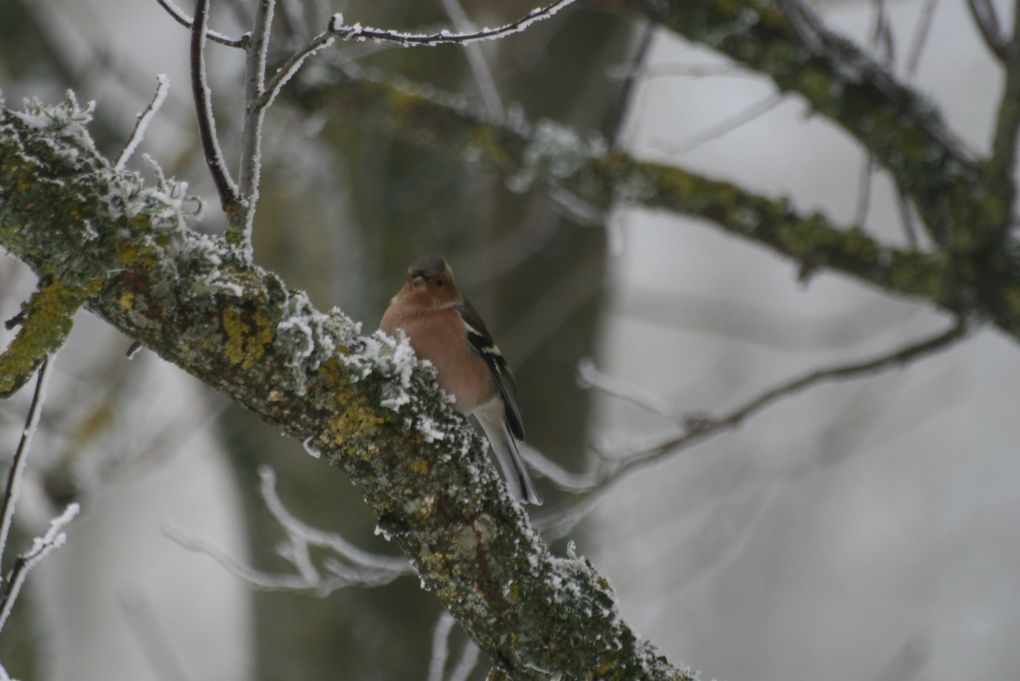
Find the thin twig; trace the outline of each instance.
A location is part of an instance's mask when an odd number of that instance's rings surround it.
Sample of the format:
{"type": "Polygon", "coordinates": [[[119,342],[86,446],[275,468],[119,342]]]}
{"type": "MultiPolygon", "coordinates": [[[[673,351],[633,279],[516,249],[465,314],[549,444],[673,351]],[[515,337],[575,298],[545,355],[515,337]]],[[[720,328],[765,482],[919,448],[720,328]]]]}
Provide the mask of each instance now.
{"type": "Polygon", "coordinates": [[[315,529],[301,523],[284,506],[275,491],[275,476],[269,467],[262,467],[259,472],[261,479],[261,492],[267,508],[287,535],[287,540],[278,554],[294,566],[296,574],[270,574],[245,565],[227,555],[221,548],[173,528],[166,528],[162,531],[169,538],[188,550],[206,554],[234,575],[256,588],[267,590],[285,590],[309,592],[323,596],[336,590],[352,586],[374,587],[387,584],[400,577],[411,573],[411,567],[404,558],[374,554],[358,548],[336,534],[315,529]],[[330,550],[343,560],[323,560],[326,576],[313,564],[309,548],[313,546],[330,550]]]}
{"type": "Polygon", "coordinates": [[[208,13],[210,0],[197,0],[195,16],[191,29],[191,83],[198,121],[199,131],[205,159],[220,198],[222,208],[229,213],[230,209],[237,201],[237,188],[230,176],[225,164],[217,136],[214,116],[210,99],[211,94],[207,82],[204,52],[204,45],[206,40],[208,13]]]}
{"type": "Polygon", "coordinates": [[[896,196],[896,201],[900,216],[900,220],[904,230],[908,245],[911,250],[917,250],[919,243],[919,239],[909,198],[901,191],[897,187],[896,196]]]}
{"type": "Polygon", "coordinates": [[[469,639],[465,643],[457,663],[448,678],[448,681],[466,681],[478,662],[480,650],[473,641],[469,639]]]}
{"type": "Polygon", "coordinates": [[[432,643],[432,648],[427,679],[429,681],[443,681],[443,672],[449,655],[450,635],[455,619],[444,609],[438,619],[433,632],[432,643]]]}
{"type": "Polygon", "coordinates": [[[428,34],[410,33],[364,26],[359,23],[348,25],[344,25],[342,14],[333,15],[328,31],[342,40],[392,42],[408,47],[415,46],[436,46],[450,44],[458,44],[462,45],[480,41],[500,39],[525,30],[534,23],[550,18],[569,5],[573,4],[578,0],[558,0],[552,4],[534,9],[518,19],[494,28],[483,28],[478,30],[460,33],[452,33],[446,30],[428,34]]]}
{"type": "Polygon", "coordinates": [[[152,99],[143,111],[139,113],[133,130],[121,152],[114,163],[114,169],[122,169],[144,137],[148,124],[159,110],[163,103],[169,90],[170,84],[167,74],[158,74],[157,79],[157,87],[152,99]]]}
{"type": "Polygon", "coordinates": [[[1002,222],[1004,230],[1010,229],[1010,222],[1008,218],[1012,217],[1013,200],[1016,194],[1015,178],[1017,145],[1020,140],[1020,82],[1020,2],[1014,9],[1014,18],[1013,31],[1008,48],[1005,62],[1006,72],[1005,83],[999,104],[996,121],[996,127],[991,147],[992,154],[988,164],[987,174],[993,189],[1002,195],[1002,201],[1009,213],[1002,222]]]}
{"type": "Polygon", "coordinates": [[[331,35],[327,30],[316,36],[285,60],[282,65],[278,68],[266,86],[257,105],[261,109],[269,108],[283,87],[297,72],[307,59],[319,51],[332,45],[335,41],[335,36],[331,35]]]}
{"type": "Polygon", "coordinates": [[[121,598],[121,606],[124,614],[129,623],[129,629],[150,666],[155,677],[160,681],[188,681],[188,676],[180,658],[174,650],[165,631],[161,626],[150,603],[141,592],[121,598]]]}
{"type": "Polygon", "coordinates": [[[0,603],[0,630],[1,632],[16,602],[21,589],[30,571],[50,553],[54,550],[63,546],[66,541],[66,535],[62,530],[72,520],[76,517],[80,509],[78,503],[71,503],[65,509],[61,515],[51,520],[49,528],[43,536],[35,538],[30,549],[18,557],[5,583],[0,603]]]}
{"type": "Polygon", "coordinates": [[[3,497],[0,501],[0,563],[2,561],[20,492],[21,482],[27,461],[32,439],[39,421],[42,405],[45,400],[45,389],[50,361],[48,357],[40,364],[37,374],[36,383],[20,440],[11,462],[11,467],[8,474],[3,497]]]}
{"type": "Polygon", "coordinates": [[[1003,38],[997,13],[994,6],[990,0],[968,0],[967,3],[973,19],[989,51],[1002,63],[1007,63],[1009,49],[1005,39],[1003,38]]]}
{"type": "Polygon", "coordinates": [[[948,329],[919,341],[911,342],[892,351],[867,360],[813,371],[770,388],[720,418],[702,417],[685,424],[680,433],[634,453],[622,459],[606,460],[606,468],[598,478],[597,486],[604,485],[620,477],[623,473],[656,460],[671,452],[690,446],[724,430],[737,427],[748,418],[779,400],[788,397],[809,387],[827,381],[852,379],[876,373],[892,366],[903,365],[942,349],[963,337],[966,331],[964,320],[959,320],[948,329]]]}
{"type": "MultiPolygon", "coordinates": [[[[240,38],[235,39],[213,30],[207,30],[207,36],[209,40],[230,47],[243,49],[247,47],[250,35],[246,34],[240,38]]],[[[156,0],[173,19],[186,28],[191,29],[193,24],[193,19],[187,15],[170,0],[156,0]]]]}
{"type": "Polygon", "coordinates": [[[705,144],[720,138],[742,126],[767,113],[783,102],[786,97],[781,93],[774,93],[754,103],[726,119],[695,134],[669,151],[675,155],[683,155],[691,152],[705,144]]]}
{"type": "Polygon", "coordinates": [[[241,152],[239,176],[239,210],[228,213],[227,242],[237,250],[245,261],[250,261],[252,254],[252,226],[258,198],[261,169],[261,131],[266,109],[261,103],[265,89],[266,60],[270,39],[270,31],[275,11],[275,0],[258,0],[256,10],[251,42],[247,49],[244,96],[244,115],[241,138],[241,152]]]}
{"type": "MultiPolygon", "coordinates": [[[[502,119],[505,114],[503,103],[481,45],[477,44],[468,44],[465,49],[465,54],[474,79],[489,115],[497,119],[502,119]]],[[[475,29],[458,0],[442,0],[443,7],[458,32],[465,33],[475,29]]]]}
{"type": "Polygon", "coordinates": [[[933,22],[934,14],[939,0],[926,0],[922,8],[920,18],[912,40],[905,66],[905,70],[908,76],[913,76],[918,68],[921,54],[930,34],[930,29],[933,22]]]}

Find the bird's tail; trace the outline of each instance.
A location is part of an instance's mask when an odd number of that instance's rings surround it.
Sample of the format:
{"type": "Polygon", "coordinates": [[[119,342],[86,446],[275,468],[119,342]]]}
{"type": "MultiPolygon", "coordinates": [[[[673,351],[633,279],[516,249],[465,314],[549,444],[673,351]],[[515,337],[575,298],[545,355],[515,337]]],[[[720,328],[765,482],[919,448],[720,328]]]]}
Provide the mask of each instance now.
{"type": "Polygon", "coordinates": [[[543,502],[542,497],[536,490],[523,462],[516,440],[508,430],[503,412],[503,404],[497,400],[498,408],[481,408],[474,412],[488,439],[512,495],[523,502],[540,506],[543,502]]]}

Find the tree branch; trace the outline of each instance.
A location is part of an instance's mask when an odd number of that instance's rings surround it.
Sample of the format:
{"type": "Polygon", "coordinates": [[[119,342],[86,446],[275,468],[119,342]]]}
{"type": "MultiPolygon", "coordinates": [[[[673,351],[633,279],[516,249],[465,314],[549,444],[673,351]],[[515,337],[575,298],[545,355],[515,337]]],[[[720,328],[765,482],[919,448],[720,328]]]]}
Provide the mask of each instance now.
{"type": "Polygon", "coordinates": [[[1012,208],[1016,193],[1016,158],[1020,127],[1020,4],[1015,4],[1013,32],[1004,62],[1005,70],[1005,80],[999,104],[994,135],[991,146],[991,156],[987,168],[988,182],[994,192],[1001,196],[1001,204],[1005,210],[999,213],[1000,228],[992,233],[993,238],[1007,235],[1012,225],[1013,212],[1012,208]]]}
{"type": "MultiPolygon", "coordinates": [[[[836,226],[821,214],[799,215],[785,199],[775,199],[748,192],[739,186],[663,164],[637,160],[621,152],[610,152],[600,140],[582,140],[572,131],[545,120],[534,126],[523,123],[494,123],[437,95],[380,82],[361,71],[348,67],[336,83],[299,84],[293,95],[306,110],[331,110],[361,116],[362,123],[387,131],[400,139],[486,164],[506,176],[510,185],[520,191],[537,182],[563,186],[601,211],[612,205],[636,205],[705,219],[737,237],[747,239],[794,260],[806,270],[832,270],[894,294],[925,299],[957,315],[958,294],[969,286],[941,255],[896,249],[871,238],[860,229],[836,226]]],[[[1006,289],[993,289],[996,324],[1020,338],[1020,300],[1015,308],[1001,297],[1006,289]]]]}
{"type": "Polygon", "coordinates": [[[232,261],[224,241],[189,230],[173,184],[146,187],[135,173],[114,170],[95,150],[83,126],[58,110],[27,122],[8,109],[0,109],[0,245],[28,264],[74,286],[98,278],[105,283],[87,303],[90,309],[136,340],[324,454],[323,458],[345,470],[378,515],[378,528],[409,556],[425,587],[434,592],[503,673],[517,680],[590,678],[593,669],[605,680],[691,680],[690,675],[668,664],[650,644],[638,640],[619,616],[609,584],[581,557],[553,557],[486,458],[484,443],[434,388],[434,371],[415,359],[410,346],[379,335],[361,337],[358,326],[336,309],[328,315],[316,311],[303,293],[287,289],[276,275],[232,261]],[[53,179],[74,178],[75,191],[70,192],[53,179]]]}
{"type": "MultiPolygon", "coordinates": [[[[209,40],[230,47],[243,49],[246,48],[250,40],[250,35],[246,34],[240,38],[235,39],[213,30],[207,30],[206,34],[209,40]]],[[[186,28],[191,29],[193,24],[193,19],[188,16],[169,0],[156,0],[165,11],[178,23],[186,28]]]]}
{"type": "Polygon", "coordinates": [[[48,377],[49,361],[47,357],[38,368],[36,384],[20,439],[11,461],[3,494],[0,504],[0,564],[6,550],[8,538],[20,492],[21,482],[26,465],[32,439],[38,424],[44,399],[46,382],[48,377]]]}
{"type": "Polygon", "coordinates": [[[270,40],[270,34],[275,8],[275,0],[257,0],[256,9],[251,41],[247,48],[245,67],[244,108],[241,142],[238,201],[229,213],[225,239],[241,256],[243,262],[251,262],[253,256],[252,245],[252,227],[260,191],[261,159],[261,132],[266,110],[261,102],[265,89],[266,61],[270,40]]]}
{"type": "Polygon", "coordinates": [[[1003,64],[1007,61],[1008,49],[1006,42],[1002,36],[997,13],[994,6],[990,0],[967,0],[968,7],[975,24],[990,53],[1003,64]]]}
{"type": "Polygon", "coordinates": [[[824,382],[860,378],[897,366],[902,366],[948,347],[964,337],[967,325],[958,319],[950,328],[918,341],[912,341],[895,349],[864,360],[811,371],[769,388],[720,417],[705,416],[676,418],[661,399],[631,387],[621,388],[615,380],[600,375],[591,368],[583,369],[584,383],[641,406],[656,414],[682,421],[682,432],[674,436],[621,458],[603,458],[604,465],[589,481],[573,485],[573,491],[589,491],[615,481],[631,470],[649,464],[681,449],[692,446],[726,430],[736,428],[753,415],[780,400],[824,382]]]}
{"type": "Polygon", "coordinates": [[[234,210],[238,200],[237,187],[229,174],[219,144],[211,101],[211,93],[207,82],[204,49],[207,33],[208,12],[210,0],[196,0],[195,18],[191,27],[190,59],[192,91],[196,109],[200,138],[206,163],[214,181],[223,210],[229,214],[234,210]]]}
{"type": "Polygon", "coordinates": [[[975,207],[959,198],[980,195],[981,179],[978,165],[945,124],[937,110],[847,40],[827,30],[802,3],[786,0],[778,5],[797,7],[794,18],[781,10],[773,0],[706,0],[698,3],[685,0],[592,0],[593,6],[644,15],[655,24],[718,51],[772,79],[781,92],[800,94],[816,111],[833,121],[860,142],[893,177],[899,188],[913,198],[935,243],[944,244],[954,239],[954,230],[966,230],[979,216],[970,210],[975,207]]]}

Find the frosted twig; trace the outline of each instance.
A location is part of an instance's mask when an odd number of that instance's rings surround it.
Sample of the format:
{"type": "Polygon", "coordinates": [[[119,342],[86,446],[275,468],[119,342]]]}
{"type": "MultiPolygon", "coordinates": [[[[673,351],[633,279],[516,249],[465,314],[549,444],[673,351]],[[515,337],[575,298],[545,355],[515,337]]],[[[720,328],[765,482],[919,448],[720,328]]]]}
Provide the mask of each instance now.
{"type": "Polygon", "coordinates": [[[180,658],[175,652],[165,632],[161,627],[151,605],[141,592],[121,597],[121,606],[124,614],[129,623],[129,629],[149,663],[158,681],[188,681],[188,676],[180,658]]]}
{"type": "MultiPolygon", "coordinates": [[[[625,472],[657,460],[670,453],[688,447],[722,431],[737,427],[750,417],[776,402],[814,385],[828,381],[852,379],[876,373],[896,365],[904,365],[948,346],[965,336],[967,326],[961,318],[946,330],[918,341],[914,341],[890,351],[866,360],[815,370],[786,381],[766,390],[721,417],[700,416],[677,419],[680,431],[652,445],[630,453],[626,457],[610,459],[603,457],[593,483],[588,489],[595,489],[617,479],[625,472]]],[[[603,381],[590,384],[606,393],[630,401],[635,401],[630,393],[612,390],[611,385],[603,381]]]]}
{"type": "Polygon", "coordinates": [[[536,22],[550,18],[569,5],[573,4],[578,0],[558,0],[552,4],[534,9],[518,19],[494,28],[485,28],[462,33],[454,33],[444,30],[429,34],[410,33],[364,26],[359,23],[348,25],[344,25],[342,14],[333,15],[328,31],[342,40],[392,42],[408,47],[415,46],[435,46],[447,44],[467,44],[488,40],[500,39],[525,30],[536,22]]]}
{"type": "Polygon", "coordinates": [[[366,41],[395,43],[406,47],[451,44],[468,45],[485,40],[495,40],[520,32],[537,22],[551,17],[568,5],[573,4],[577,0],[559,0],[553,4],[535,9],[516,20],[495,28],[484,28],[479,30],[454,33],[444,30],[429,34],[417,34],[364,26],[360,24],[345,25],[341,14],[333,15],[324,31],[316,35],[284,61],[273,76],[258,102],[258,108],[265,108],[271,104],[281,89],[297,72],[306,60],[320,50],[333,44],[336,39],[361,42],[366,41]]]}
{"type": "Polygon", "coordinates": [[[266,61],[276,0],[258,0],[257,4],[251,41],[247,49],[244,96],[244,114],[241,138],[239,181],[239,210],[228,212],[227,243],[238,250],[245,261],[250,261],[252,256],[252,226],[258,198],[261,169],[261,130],[265,114],[265,107],[261,103],[265,89],[266,61]]]}
{"type": "Polygon", "coordinates": [[[993,3],[989,0],[967,0],[968,7],[981,36],[990,52],[1000,61],[1006,63],[1009,51],[1007,41],[1003,38],[997,13],[993,3]]]}
{"type": "Polygon", "coordinates": [[[450,635],[455,619],[444,609],[438,619],[432,636],[432,648],[427,681],[443,681],[443,673],[449,653],[450,635]]]}
{"type": "Polygon", "coordinates": [[[678,417],[676,410],[668,401],[648,390],[609,376],[598,370],[591,358],[585,358],[578,363],[577,372],[577,378],[579,386],[586,389],[596,388],[603,392],[633,403],[645,410],[660,416],[673,420],[678,417]]]}
{"type": "Polygon", "coordinates": [[[211,95],[207,82],[204,52],[207,30],[208,11],[210,0],[197,0],[195,16],[191,29],[191,45],[190,50],[192,91],[198,119],[199,132],[205,159],[220,198],[222,208],[228,212],[237,201],[237,188],[230,176],[225,164],[217,136],[214,116],[210,99],[211,95]]]}
{"type": "Polygon", "coordinates": [[[913,36],[905,65],[905,71],[910,76],[914,75],[918,67],[921,54],[930,34],[930,29],[934,15],[938,0],[926,0],[921,11],[921,16],[913,36]]]}
{"type": "Polygon", "coordinates": [[[39,366],[35,387],[19,443],[13,455],[2,499],[0,503],[0,563],[2,561],[20,492],[21,482],[27,461],[32,439],[39,422],[42,404],[45,400],[45,389],[47,381],[50,359],[46,358],[39,366]]]}
{"type": "Polygon", "coordinates": [[[916,250],[919,245],[919,241],[909,198],[901,191],[897,187],[896,198],[897,206],[900,216],[900,220],[904,230],[908,245],[911,250],[916,250]]]}
{"type": "Polygon", "coordinates": [[[266,504],[267,509],[274,518],[289,535],[300,537],[309,544],[329,549],[356,565],[386,570],[409,570],[405,559],[398,557],[388,557],[366,551],[352,544],[336,533],[325,532],[306,525],[292,515],[283,504],[276,492],[275,485],[276,481],[274,471],[267,466],[261,466],[258,472],[261,480],[260,491],[266,504]]]}
{"type": "Polygon", "coordinates": [[[259,470],[261,481],[260,490],[268,510],[287,534],[287,541],[278,548],[278,554],[294,566],[297,574],[270,574],[245,565],[231,558],[220,548],[173,528],[164,528],[164,534],[186,549],[208,555],[231,573],[258,589],[306,591],[321,595],[350,586],[379,586],[387,584],[397,578],[411,573],[411,569],[406,559],[376,554],[360,549],[336,534],[312,528],[299,521],[284,506],[275,491],[275,476],[270,468],[262,466],[259,470]],[[327,548],[341,559],[324,560],[323,567],[328,576],[324,577],[312,562],[310,547],[327,548]]]}
{"type": "Polygon", "coordinates": [[[447,681],[467,681],[478,662],[480,652],[478,647],[473,641],[467,640],[462,650],[456,665],[449,676],[447,681]]]}
{"type": "MultiPolygon", "coordinates": [[[[502,119],[505,114],[504,106],[481,45],[473,43],[465,46],[465,54],[474,79],[489,115],[497,119],[502,119]]],[[[458,0],[442,0],[443,6],[458,32],[465,33],[472,31],[474,27],[467,16],[458,0]]]]}
{"type": "Polygon", "coordinates": [[[114,163],[115,169],[122,169],[144,137],[148,124],[159,110],[167,95],[170,85],[169,79],[166,74],[158,74],[157,79],[157,87],[152,99],[143,111],[139,113],[134,127],[124,147],[114,163]]]}
{"type": "MultiPolygon", "coordinates": [[[[1000,195],[1009,213],[1003,217],[1002,224],[1003,232],[1008,233],[1016,191],[1017,146],[1020,141],[1020,6],[1015,5],[1011,38],[1005,48],[1005,83],[998,104],[995,127],[986,173],[987,181],[993,191],[1000,195]]],[[[988,12],[994,17],[994,12],[989,3],[978,3],[982,5],[988,4],[988,12]]]]}
{"type": "Polygon", "coordinates": [[[307,59],[319,51],[332,45],[336,38],[327,31],[324,31],[316,36],[285,60],[283,64],[278,68],[266,86],[257,104],[260,108],[264,109],[271,105],[283,87],[297,72],[307,59]]]}
{"type": "MultiPolygon", "coordinates": [[[[245,48],[250,38],[250,34],[246,34],[240,38],[235,39],[213,30],[207,30],[207,39],[226,46],[237,48],[245,48]]],[[[160,5],[173,19],[186,28],[191,29],[193,24],[193,19],[187,15],[170,0],[156,0],[160,5]]]]}
{"type": "Polygon", "coordinates": [[[774,93],[754,103],[726,119],[695,134],[669,151],[677,156],[689,153],[707,143],[718,139],[749,122],[767,113],[783,102],[786,97],[781,93],[774,93]]]}
{"type": "Polygon", "coordinates": [[[10,573],[6,579],[0,601],[0,632],[4,627],[25,580],[29,572],[52,551],[64,545],[66,541],[66,534],[62,531],[67,524],[76,517],[80,509],[78,503],[71,503],[65,509],[61,515],[51,520],[49,528],[44,535],[35,538],[29,550],[18,556],[10,573]]]}

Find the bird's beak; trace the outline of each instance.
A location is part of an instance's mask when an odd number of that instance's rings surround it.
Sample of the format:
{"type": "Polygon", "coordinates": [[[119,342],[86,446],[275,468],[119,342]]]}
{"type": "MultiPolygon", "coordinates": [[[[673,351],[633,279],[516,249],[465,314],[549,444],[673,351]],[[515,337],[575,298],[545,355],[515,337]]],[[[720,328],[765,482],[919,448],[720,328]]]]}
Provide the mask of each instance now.
{"type": "Polygon", "coordinates": [[[419,290],[425,288],[426,282],[425,277],[421,275],[416,275],[411,278],[410,283],[414,289],[419,290]]]}

